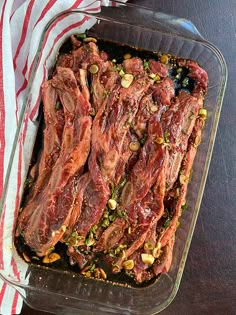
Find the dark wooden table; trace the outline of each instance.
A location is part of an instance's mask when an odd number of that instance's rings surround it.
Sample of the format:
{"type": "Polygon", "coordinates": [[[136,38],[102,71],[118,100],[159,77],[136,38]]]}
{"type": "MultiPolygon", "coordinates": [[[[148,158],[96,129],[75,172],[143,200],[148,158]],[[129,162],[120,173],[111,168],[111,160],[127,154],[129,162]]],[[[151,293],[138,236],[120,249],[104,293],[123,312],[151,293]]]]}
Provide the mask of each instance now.
{"type": "MultiPolygon", "coordinates": [[[[197,27],[204,37],[216,45],[222,52],[227,62],[229,71],[228,82],[211,164],[201,208],[180,288],[175,299],[169,307],[161,313],[165,315],[197,315],[201,314],[228,315],[236,314],[236,202],[234,202],[236,195],[236,5],[235,0],[135,0],[131,2],[151,8],[157,11],[161,11],[190,19],[197,27]]],[[[49,314],[30,309],[24,305],[22,315],[38,315],[49,314]]]]}

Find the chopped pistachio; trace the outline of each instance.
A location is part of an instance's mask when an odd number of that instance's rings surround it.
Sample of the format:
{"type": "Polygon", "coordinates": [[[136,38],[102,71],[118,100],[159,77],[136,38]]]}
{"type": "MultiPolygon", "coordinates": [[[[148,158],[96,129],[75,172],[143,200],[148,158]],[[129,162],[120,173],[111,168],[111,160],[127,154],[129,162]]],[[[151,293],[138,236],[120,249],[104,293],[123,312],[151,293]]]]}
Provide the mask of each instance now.
{"type": "Polygon", "coordinates": [[[150,76],[149,77],[153,79],[157,76],[153,73],[152,73],[148,75],[150,76]]]}
{"type": "Polygon", "coordinates": [[[90,237],[84,240],[86,241],[84,242],[86,246],[87,245],[89,247],[95,244],[95,241],[93,237],[90,237]]]}
{"type": "Polygon", "coordinates": [[[61,259],[60,255],[56,253],[52,253],[48,255],[46,255],[43,259],[43,263],[50,264],[48,263],[52,263],[60,259],[61,259]]]}
{"type": "Polygon", "coordinates": [[[96,64],[92,64],[89,68],[89,72],[92,74],[96,74],[99,70],[99,68],[96,64]]]}
{"type": "Polygon", "coordinates": [[[121,77],[125,75],[125,73],[122,68],[119,72],[119,74],[121,77]]]}
{"type": "Polygon", "coordinates": [[[181,184],[182,185],[186,185],[188,182],[188,177],[186,175],[182,174],[179,176],[180,185],[181,184]]]}
{"type": "Polygon", "coordinates": [[[81,34],[76,34],[76,37],[79,39],[85,39],[86,38],[86,34],[84,33],[79,33],[81,34]]]}
{"type": "Polygon", "coordinates": [[[57,231],[52,231],[51,236],[54,237],[59,234],[60,234],[60,231],[56,230],[57,231]]]}
{"type": "Polygon", "coordinates": [[[111,224],[110,223],[108,219],[104,219],[102,223],[102,227],[106,228],[107,227],[111,224]]]}
{"type": "Polygon", "coordinates": [[[154,247],[152,254],[154,258],[159,258],[162,252],[162,250],[156,247],[155,249],[154,247]]]}
{"type": "Polygon", "coordinates": [[[140,143],[137,141],[131,141],[129,144],[129,149],[133,152],[135,152],[139,150],[140,148],[140,143]]]}
{"type": "Polygon", "coordinates": [[[201,136],[199,135],[197,135],[194,142],[195,147],[197,147],[201,142],[201,136]]]}
{"type": "Polygon", "coordinates": [[[157,249],[161,249],[161,242],[157,242],[156,247],[157,249]]]}
{"type": "Polygon", "coordinates": [[[156,105],[152,105],[150,108],[151,112],[153,112],[153,113],[158,111],[158,106],[156,105]]]}
{"type": "Polygon", "coordinates": [[[89,270],[92,271],[95,269],[96,265],[94,263],[90,268],[89,270]]]}
{"type": "Polygon", "coordinates": [[[146,242],[144,245],[144,249],[147,250],[153,250],[154,248],[154,246],[152,242],[146,242]]]}
{"type": "Polygon", "coordinates": [[[154,81],[160,81],[161,80],[160,76],[156,74],[155,79],[154,77],[154,81]]]}
{"type": "Polygon", "coordinates": [[[207,113],[208,114],[207,110],[205,108],[201,108],[198,113],[201,119],[202,118],[204,121],[207,117],[207,113]]]}
{"type": "Polygon", "coordinates": [[[187,77],[186,76],[182,82],[182,86],[184,87],[188,87],[187,86],[189,83],[189,78],[187,77]]]}
{"type": "Polygon", "coordinates": [[[166,229],[170,226],[171,220],[169,218],[165,221],[164,226],[165,230],[166,229]]]}
{"type": "Polygon", "coordinates": [[[65,226],[67,225],[62,225],[61,228],[62,231],[65,232],[67,227],[65,226]]]}
{"type": "Polygon", "coordinates": [[[97,39],[92,37],[86,37],[86,39],[85,37],[83,41],[86,43],[91,42],[97,43],[97,39]]]}
{"type": "Polygon", "coordinates": [[[108,204],[108,205],[111,210],[115,210],[117,206],[117,204],[116,200],[112,199],[109,199],[108,204]]]}
{"type": "Polygon", "coordinates": [[[58,101],[57,100],[55,107],[56,110],[60,110],[58,109],[62,108],[62,106],[60,102],[58,101]]]}
{"type": "Polygon", "coordinates": [[[134,267],[134,262],[131,258],[130,260],[127,260],[123,262],[123,268],[126,270],[132,270],[134,267]]]}
{"type": "Polygon", "coordinates": [[[109,216],[109,220],[112,222],[115,221],[116,217],[116,215],[114,214],[109,216]]]}
{"type": "Polygon", "coordinates": [[[188,204],[186,203],[185,203],[181,206],[182,212],[182,213],[188,208],[188,204]]]}
{"type": "Polygon", "coordinates": [[[126,212],[123,210],[118,210],[117,213],[118,216],[121,217],[126,217],[126,212]]]}
{"type": "Polygon", "coordinates": [[[142,253],[141,256],[141,260],[142,258],[143,263],[151,265],[153,264],[155,259],[154,258],[151,254],[142,253]]]}
{"type": "Polygon", "coordinates": [[[85,274],[84,272],[85,277],[90,278],[92,275],[93,274],[89,271],[88,270],[85,274]]]}
{"type": "Polygon", "coordinates": [[[126,59],[130,59],[131,58],[131,54],[130,53],[126,53],[124,56],[125,61],[126,59]]]}
{"type": "Polygon", "coordinates": [[[169,59],[169,58],[166,54],[162,54],[164,55],[161,55],[160,59],[161,63],[166,64],[168,63],[169,59]]]}
{"type": "Polygon", "coordinates": [[[100,272],[101,278],[105,280],[107,279],[107,276],[105,272],[102,268],[99,268],[100,272]]]}
{"type": "Polygon", "coordinates": [[[143,65],[145,70],[149,69],[149,62],[145,60],[144,59],[143,65]]]}
{"type": "Polygon", "coordinates": [[[164,143],[164,139],[161,137],[159,137],[154,141],[158,144],[163,144],[164,143]]]}
{"type": "Polygon", "coordinates": [[[179,80],[181,78],[181,74],[179,72],[175,77],[175,79],[179,80]]]}
{"type": "Polygon", "coordinates": [[[122,77],[121,82],[121,86],[124,88],[128,88],[132,83],[134,79],[134,76],[131,74],[126,74],[122,77]]]}
{"type": "Polygon", "coordinates": [[[55,248],[53,246],[51,247],[47,250],[46,255],[48,255],[53,252],[53,251],[55,248]]]}
{"type": "Polygon", "coordinates": [[[116,264],[113,264],[112,268],[112,272],[116,273],[120,271],[120,266],[116,264]]]}
{"type": "Polygon", "coordinates": [[[170,132],[167,130],[164,132],[164,139],[165,141],[163,142],[168,143],[169,143],[170,132]]]}
{"type": "Polygon", "coordinates": [[[103,218],[107,219],[108,217],[109,219],[109,212],[105,211],[103,215],[103,218]]]}
{"type": "Polygon", "coordinates": [[[125,250],[122,249],[121,252],[120,256],[123,260],[124,259],[126,258],[126,254],[125,250]]]}

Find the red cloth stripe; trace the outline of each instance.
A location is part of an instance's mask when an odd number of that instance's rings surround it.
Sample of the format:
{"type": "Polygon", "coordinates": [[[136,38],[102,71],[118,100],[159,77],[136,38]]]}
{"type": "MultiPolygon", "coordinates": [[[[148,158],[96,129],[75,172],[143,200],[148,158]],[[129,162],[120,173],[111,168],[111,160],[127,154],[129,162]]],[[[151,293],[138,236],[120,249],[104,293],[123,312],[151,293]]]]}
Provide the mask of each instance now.
{"type": "Polygon", "coordinates": [[[31,13],[35,0],[31,0],[30,2],[29,0],[29,4],[27,8],[24,20],[23,25],[21,36],[21,38],[17,48],[16,53],[13,59],[13,62],[14,70],[16,70],[16,62],[20,52],[20,48],[21,49],[23,45],[27,34],[27,30],[30,18],[31,13]]]}
{"type": "Polygon", "coordinates": [[[14,295],[13,301],[12,303],[11,314],[16,314],[17,310],[17,305],[19,297],[19,293],[16,291],[14,295]]]}
{"type": "Polygon", "coordinates": [[[4,298],[7,285],[5,281],[4,283],[1,290],[0,295],[0,307],[2,304],[3,298],[4,298]]]}
{"type": "Polygon", "coordinates": [[[13,257],[12,256],[11,264],[13,271],[14,274],[19,281],[20,279],[20,274],[18,270],[17,265],[13,257]]]}
{"type": "Polygon", "coordinates": [[[74,9],[78,7],[82,1],[83,0],[76,0],[75,3],[67,10],[71,10],[74,9]]]}
{"type": "Polygon", "coordinates": [[[43,19],[46,14],[56,2],[58,0],[50,0],[45,7],[42,12],[36,23],[34,27],[35,28],[39,22],[43,19]]]}

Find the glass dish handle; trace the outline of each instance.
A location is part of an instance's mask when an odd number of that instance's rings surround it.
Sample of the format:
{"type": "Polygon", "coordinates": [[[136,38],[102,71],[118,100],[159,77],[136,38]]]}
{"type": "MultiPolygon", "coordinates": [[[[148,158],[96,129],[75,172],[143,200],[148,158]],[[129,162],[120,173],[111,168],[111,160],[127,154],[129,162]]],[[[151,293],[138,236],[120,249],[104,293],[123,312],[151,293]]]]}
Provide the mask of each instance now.
{"type": "Polygon", "coordinates": [[[203,36],[200,33],[194,24],[189,20],[183,18],[179,18],[174,16],[163,13],[160,13],[154,12],[154,17],[153,22],[161,23],[163,26],[161,27],[165,29],[166,31],[169,27],[169,30],[173,33],[186,37],[196,40],[204,40],[203,36]]]}
{"type": "Polygon", "coordinates": [[[204,39],[194,24],[190,21],[186,19],[173,16],[165,13],[159,12],[155,12],[147,8],[136,5],[131,2],[126,3],[119,1],[111,1],[107,0],[102,2],[103,3],[101,15],[104,13],[112,19],[116,20],[117,19],[122,22],[126,24],[137,25],[154,30],[154,31],[159,30],[163,32],[174,34],[185,37],[195,40],[199,41],[203,41],[204,39]],[[114,6],[117,8],[114,10],[114,6]]]}

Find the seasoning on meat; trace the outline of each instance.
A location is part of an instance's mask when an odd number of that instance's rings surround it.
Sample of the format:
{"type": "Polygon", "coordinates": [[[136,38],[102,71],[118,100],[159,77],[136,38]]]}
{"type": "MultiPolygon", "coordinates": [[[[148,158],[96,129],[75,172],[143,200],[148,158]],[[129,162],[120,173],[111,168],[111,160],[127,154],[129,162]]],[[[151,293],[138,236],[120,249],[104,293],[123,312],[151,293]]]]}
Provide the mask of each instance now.
{"type": "Polygon", "coordinates": [[[208,114],[203,105],[208,83],[207,73],[196,62],[175,57],[165,54],[153,54],[147,58],[133,48],[114,54],[104,48],[104,43],[93,37],[88,37],[83,33],[71,37],[71,51],[59,56],[53,77],[42,84],[42,94],[44,117],[43,149],[36,162],[30,170],[30,183],[19,214],[16,235],[23,238],[25,246],[34,253],[31,257],[24,251],[22,255],[26,261],[48,264],[59,263],[63,260],[63,256],[56,252],[58,244],[63,245],[71,266],[77,265],[82,275],[109,281],[111,275],[123,273],[130,277],[137,283],[142,283],[170,270],[176,231],[181,214],[186,207],[186,196],[197,148],[201,141],[202,129],[208,114]]]}

